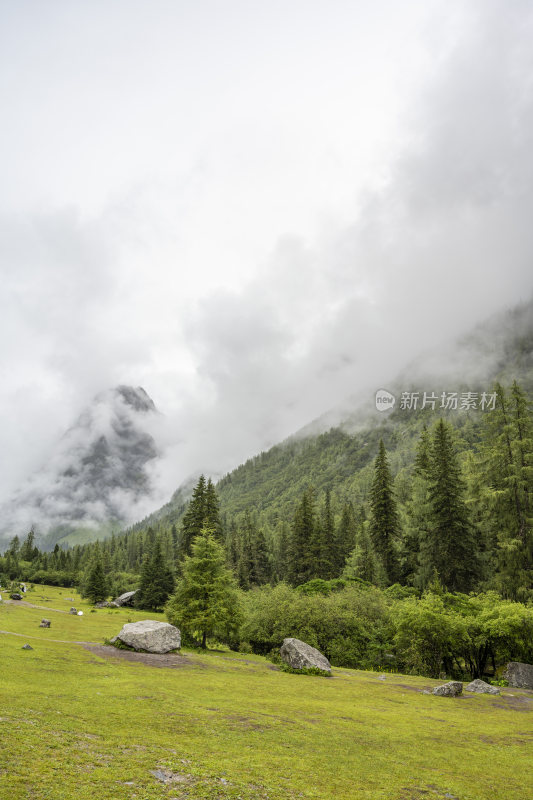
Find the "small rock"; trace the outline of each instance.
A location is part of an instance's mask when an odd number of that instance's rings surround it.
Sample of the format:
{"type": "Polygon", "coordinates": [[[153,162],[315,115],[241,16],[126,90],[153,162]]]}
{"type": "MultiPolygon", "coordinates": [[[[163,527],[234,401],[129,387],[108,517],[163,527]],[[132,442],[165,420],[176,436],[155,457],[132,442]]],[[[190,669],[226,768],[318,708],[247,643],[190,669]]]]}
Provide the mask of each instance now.
{"type": "Polygon", "coordinates": [[[434,688],[432,694],[434,695],[446,697],[457,697],[462,693],[463,689],[463,684],[458,681],[451,681],[439,686],[434,688]]]}
{"type": "Polygon", "coordinates": [[[21,594],[17,593],[13,593],[9,595],[11,599],[19,601],[23,599],[21,594]]]}
{"type": "Polygon", "coordinates": [[[169,778],[168,774],[166,771],[159,769],[155,770],[150,771],[153,776],[158,780],[164,783],[167,783],[169,778]]]}
{"type": "Polygon", "coordinates": [[[500,695],[500,689],[487,683],[480,679],[476,679],[465,687],[465,691],[477,693],[485,693],[495,695],[500,695]]]}
{"type": "Polygon", "coordinates": [[[51,621],[47,619],[42,619],[40,624],[39,627],[46,628],[50,628],[51,624],[51,621]]]}
{"type": "Polygon", "coordinates": [[[314,667],[323,671],[331,674],[331,665],[327,658],[316,649],[301,640],[294,638],[285,638],[280,651],[281,658],[293,669],[297,669],[310,668],[314,667]]]}
{"type": "Polygon", "coordinates": [[[21,649],[25,650],[29,650],[30,651],[34,649],[28,644],[24,644],[21,649]]]}
{"type": "Polygon", "coordinates": [[[378,680],[383,681],[387,680],[385,675],[380,675],[379,677],[378,675],[378,680]]]}
{"type": "Polygon", "coordinates": [[[118,597],[113,601],[118,607],[127,606],[133,606],[134,598],[137,592],[137,590],[131,591],[124,593],[118,597]]]}
{"type": "Polygon", "coordinates": [[[71,607],[69,613],[69,614],[73,615],[77,615],[77,609],[73,607],[71,607]]]}

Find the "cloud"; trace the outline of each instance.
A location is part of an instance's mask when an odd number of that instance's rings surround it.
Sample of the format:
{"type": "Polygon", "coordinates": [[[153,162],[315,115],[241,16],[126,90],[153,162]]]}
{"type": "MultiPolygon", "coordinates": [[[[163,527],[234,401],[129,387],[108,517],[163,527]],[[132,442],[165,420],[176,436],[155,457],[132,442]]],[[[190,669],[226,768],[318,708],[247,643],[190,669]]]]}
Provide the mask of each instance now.
{"type": "MultiPolygon", "coordinates": [[[[533,136],[533,54],[530,46],[533,18],[530,4],[521,0],[480,0],[465,7],[463,3],[432,4],[424,36],[427,49],[435,48],[422,90],[402,111],[401,147],[396,145],[369,189],[362,194],[351,173],[341,195],[358,195],[348,212],[336,216],[331,182],[305,183],[305,192],[328,187],[324,200],[325,215],[312,235],[308,222],[321,216],[308,211],[289,215],[296,180],[308,162],[295,152],[300,171],[283,187],[284,160],[277,162],[274,145],[265,170],[258,168],[262,148],[243,147],[258,128],[231,115],[225,132],[214,130],[206,150],[186,164],[172,164],[167,180],[151,175],[114,194],[104,209],[89,216],[74,210],[4,215],[0,218],[0,253],[3,266],[3,290],[0,308],[5,349],[0,399],[2,451],[8,453],[0,475],[5,494],[45,458],[46,452],[88,399],[101,389],[120,383],[142,384],[165,415],[155,423],[155,436],[167,455],[155,468],[162,497],[197,469],[220,474],[285,437],[354,393],[383,386],[414,356],[463,333],[485,317],[531,296],[533,240],[533,166],[530,155],[533,136]],[[305,234],[296,229],[279,236],[282,213],[266,214],[277,202],[292,221],[306,219],[305,234]],[[245,182],[246,156],[256,185],[245,182]],[[281,181],[276,198],[269,170],[281,181]],[[227,163],[222,157],[235,130],[227,163]],[[255,203],[265,185],[266,204],[255,203]],[[238,187],[232,195],[232,174],[238,187]]],[[[330,130],[342,123],[340,99],[350,102],[347,78],[343,98],[336,95],[335,117],[317,125],[315,156],[329,142],[330,130]]],[[[292,128],[281,151],[305,141],[309,131],[290,114],[292,128]]],[[[268,123],[262,143],[278,130],[269,116],[268,123]]]]}

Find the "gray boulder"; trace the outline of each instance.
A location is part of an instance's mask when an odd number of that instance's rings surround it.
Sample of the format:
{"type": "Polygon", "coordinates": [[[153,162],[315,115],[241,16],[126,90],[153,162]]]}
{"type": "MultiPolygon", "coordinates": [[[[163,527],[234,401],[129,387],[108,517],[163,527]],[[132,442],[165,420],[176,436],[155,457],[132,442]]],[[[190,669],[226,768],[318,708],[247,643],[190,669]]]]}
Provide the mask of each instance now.
{"type": "Polygon", "coordinates": [[[26,650],[33,650],[33,648],[28,644],[24,644],[21,649],[26,650]]]}
{"type": "Polygon", "coordinates": [[[77,615],[77,609],[73,607],[71,607],[69,613],[69,614],[73,615],[77,615]]]}
{"type": "Polygon", "coordinates": [[[17,593],[12,593],[11,595],[10,593],[10,598],[14,600],[18,600],[19,601],[23,599],[21,594],[17,593]]]}
{"type": "Polygon", "coordinates": [[[480,679],[476,679],[465,687],[465,691],[477,693],[483,693],[495,695],[499,695],[500,691],[498,687],[489,684],[480,679]]]}
{"type": "Polygon", "coordinates": [[[50,628],[51,624],[51,621],[43,618],[40,623],[39,627],[48,628],[50,628]]]}
{"type": "Polygon", "coordinates": [[[138,591],[134,590],[136,591],[131,591],[124,593],[118,597],[113,601],[115,605],[119,607],[126,606],[133,606],[134,597],[138,591]]]}
{"type": "Polygon", "coordinates": [[[439,686],[434,688],[432,694],[434,695],[446,697],[457,697],[462,693],[463,689],[463,684],[458,681],[451,681],[439,686]]]}
{"type": "Polygon", "coordinates": [[[528,689],[533,689],[533,665],[519,662],[509,662],[503,676],[508,682],[510,687],[528,689]]]}
{"type": "Polygon", "coordinates": [[[181,645],[181,635],[179,629],[168,623],[150,620],[143,620],[138,622],[125,624],[117,636],[120,641],[136,650],[143,650],[152,653],[166,653],[175,649],[179,649],[181,645]]]}
{"type": "Polygon", "coordinates": [[[327,658],[316,649],[302,641],[294,638],[285,638],[280,651],[281,658],[293,669],[301,669],[314,667],[331,674],[331,665],[327,658]]]}

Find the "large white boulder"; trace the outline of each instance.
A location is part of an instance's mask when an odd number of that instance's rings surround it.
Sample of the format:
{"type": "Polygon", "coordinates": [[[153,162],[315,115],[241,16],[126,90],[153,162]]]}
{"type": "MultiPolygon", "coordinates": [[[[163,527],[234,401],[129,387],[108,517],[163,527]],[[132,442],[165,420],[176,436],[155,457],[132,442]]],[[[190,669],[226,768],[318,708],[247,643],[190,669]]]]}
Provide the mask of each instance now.
{"type": "Polygon", "coordinates": [[[137,650],[143,650],[152,653],[166,653],[175,649],[179,649],[181,645],[181,637],[180,630],[171,624],[152,620],[144,620],[136,622],[125,624],[119,633],[116,638],[125,644],[137,650]]]}

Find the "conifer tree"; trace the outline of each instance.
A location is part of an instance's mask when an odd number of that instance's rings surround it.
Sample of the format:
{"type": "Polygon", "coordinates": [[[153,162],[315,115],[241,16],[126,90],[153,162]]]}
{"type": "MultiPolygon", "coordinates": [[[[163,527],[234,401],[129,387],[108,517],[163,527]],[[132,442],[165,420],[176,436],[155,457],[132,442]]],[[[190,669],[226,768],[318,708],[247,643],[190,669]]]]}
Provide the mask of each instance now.
{"type": "Polygon", "coordinates": [[[92,563],[89,569],[82,591],[83,595],[90,599],[92,603],[97,603],[106,599],[108,592],[108,584],[103,565],[101,549],[98,542],[94,549],[94,553],[92,563]]]}
{"type": "Polygon", "coordinates": [[[430,453],[430,467],[429,498],[431,507],[429,525],[429,530],[421,536],[420,544],[419,571],[419,583],[423,588],[427,585],[436,570],[443,585],[450,591],[468,592],[474,588],[478,580],[480,572],[479,551],[476,533],[469,520],[465,496],[465,484],[462,478],[460,466],[454,447],[453,432],[450,424],[441,419],[435,428],[431,442],[430,453]]]}
{"type": "Polygon", "coordinates": [[[219,509],[219,502],[217,494],[211,479],[206,482],[205,476],[201,475],[197,484],[193,491],[193,495],[182,521],[182,527],[178,550],[178,561],[182,560],[184,556],[190,553],[191,544],[194,537],[200,534],[204,526],[210,527],[214,535],[222,544],[224,539],[219,509]]]}
{"type": "Polygon", "coordinates": [[[193,494],[182,521],[181,532],[178,550],[178,560],[182,560],[184,556],[189,554],[193,539],[201,533],[204,524],[205,514],[205,503],[206,483],[205,476],[201,475],[193,491],[193,494]]]}
{"type": "Polygon", "coordinates": [[[174,575],[169,562],[163,553],[160,538],[157,538],[150,552],[146,553],[142,569],[139,589],[135,597],[135,605],[140,608],[154,610],[162,609],[174,589],[175,582],[174,575]]]}
{"type": "Polygon", "coordinates": [[[370,494],[371,515],[370,520],[370,534],[374,550],[382,565],[386,582],[393,583],[398,579],[398,559],[396,549],[396,545],[399,535],[399,522],[393,490],[393,483],[383,440],[380,440],[378,455],[375,460],[373,481],[370,494]]]}
{"type": "Polygon", "coordinates": [[[286,522],[282,522],[279,526],[279,532],[276,546],[274,551],[275,555],[275,561],[274,576],[277,581],[282,581],[286,580],[288,572],[290,530],[286,522]]]}
{"type": "Polygon", "coordinates": [[[192,542],[192,555],[185,557],[181,576],[174,594],[167,604],[166,611],[169,621],[193,637],[199,639],[203,648],[207,647],[207,637],[216,636],[224,639],[234,636],[240,622],[241,614],[237,589],[233,575],[226,567],[224,548],[206,526],[192,542]]]}
{"type": "Polygon", "coordinates": [[[318,562],[313,571],[316,576],[328,580],[335,577],[339,574],[336,569],[338,560],[336,545],[334,521],[331,503],[331,494],[329,488],[326,492],[320,523],[317,526],[319,543],[318,562]]]}
{"type": "Polygon", "coordinates": [[[500,384],[495,385],[496,399],[495,409],[487,415],[483,456],[483,468],[485,480],[489,487],[489,501],[486,513],[488,524],[492,528],[497,539],[498,561],[497,585],[502,594],[513,599],[528,599],[533,582],[533,524],[531,502],[533,494],[533,427],[531,414],[525,394],[515,381],[508,395],[500,384]]]}
{"type": "Polygon", "coordinates": [[[362,523],[358,531],[357,540],[355,547],[347,559],[344,569],[342,573],[342,577],[349,578],[357,578],[372,583],[376,583],[380,577],[376,558],[369,533],[369,524],[367,521],[362,523]]]}
{"type": "Polygon", "coordinates": [[[26,561],[33,561],[34,558],[36,558],[39,552],[35,544],[35,535],[33,526],[32,526],[25,539],[20,549],[20,559],[26,561]]]}
{"type": "Polygon", "coordinates": [[[253,543],[253,558],[257,585],[262,585],[268,583],[270,579],[271,570],[269,556],[263,528],[256,525],[253,543]]]}
{"type": "Polygon", "coordinates": [[[292,533],[289,546],[288,571],[288,581],[296,586],[306,582],[312,578],[315,565],[312,561],[311,546],[316,534],[316,521],[314,488],[310,487],[304,491],[295,513],[292,528],[292,533]]]}
{"type": "Polygon", "coordinates": [[[430,525],[431,507],[429,495],[430,475],[430,435],[426,426],[424,425],[417,447],[411,486],[411,495],[407,505],[407,512],[405,529],[400,549],[401,571],[402,583],[411,585],[417,582],[420,567],[419,562],[419,556],[421,541],[427,538],[430,525]]]}
{"type": "Polygon", "coordinates": [[[209,478],[205,489],[204,502],[204,512],[203,525],[211,529],[216,539],[222,543],[223,541],[223,535],[222,524],[220,516],[220,503],[213,484],[211,478],[209,478]]]}
{"type": "Polygon", "coordinates": [[[337,557],[336,574],[340,574],[344,567],[347,558],[352,552],[356,544],[357,522],[353,505],[350,501],[344,505],[338,527],[336,533],[336,551],[337,557]]]}

